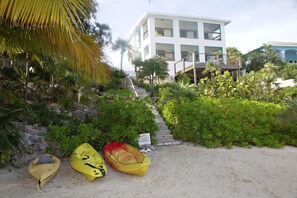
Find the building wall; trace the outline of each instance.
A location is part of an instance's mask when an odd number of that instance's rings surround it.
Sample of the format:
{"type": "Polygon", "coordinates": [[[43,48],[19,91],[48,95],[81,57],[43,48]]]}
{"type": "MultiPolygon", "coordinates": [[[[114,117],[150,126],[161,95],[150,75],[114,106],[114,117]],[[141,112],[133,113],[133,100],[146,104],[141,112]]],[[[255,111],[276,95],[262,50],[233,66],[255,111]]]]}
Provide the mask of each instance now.
{"type": "Polygon", "coordinates": [[[271,46],[271,48],[277,51],[279,55],[283,58],[284,61],[288,62],[292,62],[297,63],[297,46],[271,46]]]}
{"type": "MultiPolygon", "coordinates": [[[[142,21],[140,25],[139,23],[140,29],[140,33],[141,37],[140,38],[141,44],[138,49],[141,53],[142,60],[144,60],[156,56],[156,44],[160,43],[161,44],[174,44],[174,57],[175,57],[174,61],[167,61],[168,63],[169,72],[172,76],[173,73],[174,63],[181,60],[181,45],[191,45],[199,47],[199,58],[200,62],[205,62],[205,47],[222,47],[222,53],[226,54],[226,43],[225,29],[224,27],[225,25],[223,21],[203,20],[204,19],[189,18],[177,17],[160,15],[149,15],[146,20],[142,21]],[[169,19],[173,21],[173,37],[155,36],[155,18],[160,19],[169,19]],[[188,21],[197,22],[198,26],[198,39],[194,38],[180,38],[179,23],[180,19],[182,21],[188,21]],[[208,40],[204,39],[204,30],[203,23],[207,23],[220,24],[221,34],[221,41],[213,40],[208,40]],[[143,41],[143,30],[142,25],[147,21],[149,36],[143,41]],[[145,58],[144,54],[144,49],[149,45],[149,53],[145,58]]],[[[225,54],[223,58],[226,62],[226,56],[225,54]]],[[[186,63],[189,65],[190,63],[186,63]]]]}

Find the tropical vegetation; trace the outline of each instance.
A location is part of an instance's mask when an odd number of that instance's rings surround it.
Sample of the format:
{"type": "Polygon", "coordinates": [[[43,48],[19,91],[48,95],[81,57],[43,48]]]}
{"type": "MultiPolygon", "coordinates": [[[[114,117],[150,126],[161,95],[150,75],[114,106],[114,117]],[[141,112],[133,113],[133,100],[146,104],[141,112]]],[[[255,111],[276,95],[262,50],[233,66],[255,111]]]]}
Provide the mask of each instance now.
{"type": "MultiPolygon", "coordinates": [[[[99,150],[107,141],[122,141],[136,146],[139,133],[150,133],[154,144],[157,127],[154,118],[147,105],[122,87],[123,82],[127,75],[123,71],[123,56],[127,51],[129,59],[133,59],[133,50],[127,41],[119,38],[112,44],[111,28],[106,24],[92,23],[91,19],[96,11],[96,3],[92,0],[59,0],[55,1],[45,0],[41,2],[37,0],[3,0],[0,4],[0,164],[9,161],[12,152],[22,152],[22,134],[16,126],[17,122],[47,126],[49,130],[46,136],[49,141],[56,142],[46,152],[54,152],[59,150],[67,157],[75,147],[84,142],[88,142],[99,150]],[[72,113],[76,103],[89,105],[97,114],[79,121],[72,113]],[[109,66],[105,48],[110,46],[114,50],[120,50],[121,57],[120,70],[109,66]],[[58,105],[60,114],[49,109],[52,104],[58,105]]],[[[254,145],[259,146],[280,147],[286,144],[297,146],[296,101],[297,87],[279,88],[273,83],[280,77],[287,79],[292,78],[297,80],[297,64],[284,63],[269,46],[263,46],[263,51],[254,51],[242,57],[241,61],[248,74],[241,76],[233,76],[228,72],[221,73],[217,64],[209,63],[203,74],[208,76],[200,80],[197,86],[190,85],[191,77],[184,74],[179,77],[179,82],[162,85],[155,85],[167,76],[168,69],[166,62],[159,56],[144,61],[134,60],[137,83],[146,86],[157,99],[159,109],[176,138],[210,147],[225,146],[229,148],[233,145],[244,146],[254,145]]],[[[234,64],[234,57],[243,56],[235,47],[227,49],[228,64],[234,64]]]]}
{"type": "Polygon", "coordinates": [[[133,63],[135,66],[136,79],[142,82],[143,82],[146,80],[148,80],[150,85],[154,85],[155,79],[158,80],[164,80],[165,78],[168,74],[168,68],[167,63],[162,57],[158,56],[142,61],[137,59],[133,61],[133,63]]]}
{"type": "MultiPolygon", "coordinates": [[[[276,79],[281,77],[285,79],[293,76],[296,70],[294,64],[288,63],[277,63],[278,58],[272,58],[275,54],[269,51],[270,58],[263,62],[259,67],[258,71],[251,71],[247,74],[242,76],[236,76],[236,80],[228,71],[222,73],[219,68],[215,63],[209,63],[203,73],[208,77],[201,78],[197,86],[190,86],[189,77],[181,76],[178,83],[158,86],[158,107],[163,117],[171,129],[175,137],[185,141],[189,141],[203,145],[207,147],[214,147],[225,146],[229,148],[233,145],[242,146],[266,146],[279,148],[286,144],[297,146],[296,97],[297,91],[297,87],[292,87],[280,88],[274,83],[276,79]],[[292,72],[287,72],[289,67],[292,72]]],[[[232,53],[238,53],[235,49],[231,49],[232,53]]],[[[271,48],[267,47],[267,51],[271,48]]]]}
{"type": "Polygon", "coordinates": [[[96,4],[94,0],[47,1],[38,2],[34,0],[24,2],[19,0],[0,1],[0,128],[0,164],[9,161],[12,152],[22,152],[22,133],[15,123],[34,124],[48,126],[49,130],[46,137],[51,141],[55,141],[58,148],[54,146],[47,148],[47,152],[54,152],[58,149],[66,155],[82,142],[89,142],[98,148],[102,147],[105,142],[112,140],[124,141],[136,145],[139,132],[151,132],[154,139],[154,132],[157,128],[152,115],[147,106],[141,101],[132,98],[130,94],[124,91],[121,85],[126,75],[122,70],[115,69],[108,65],[104,48],[112,45],[111,31],[108,25],[99,23],[92,24],[90,20],[96,10],[96,4]],[[87,105],[94,108],[100,117],[93,116],[84,120],[79,120],[72,115],[76,103],[87,105]],[[101,124],[103,119],[108,119],[109,126],[101,124]],[[51,105],[58,106],[58,111],[51,111],[51,105]],[[105,93],[110,90],[119,90],[114,93],[105,93]],[[121,125],[128,120],[127,125],[121,125]],[[124,121],[119,123],[119,119],[124,121]]]}

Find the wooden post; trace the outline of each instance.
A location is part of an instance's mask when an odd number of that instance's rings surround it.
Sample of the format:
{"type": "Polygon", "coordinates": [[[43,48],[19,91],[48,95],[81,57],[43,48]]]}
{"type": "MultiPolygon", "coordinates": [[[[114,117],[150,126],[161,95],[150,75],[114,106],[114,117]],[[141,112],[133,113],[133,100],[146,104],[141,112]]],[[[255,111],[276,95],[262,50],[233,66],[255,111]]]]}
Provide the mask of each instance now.
{"type": "Polygon", "coordinates": [[[242,56],[238,56],[238,63],[241,69],[242,66],[241,57],[242,56]]]}
{"type": "Polygon", "coordinates": [[[219,55],[220,54],[216,54],[216,59],[218,66],[220,64],[219,55]]]}
{"type": "Polygon", "coordinates": [[[183,63],[183,73],[185,73],[185,59],[182,59],[183,63]]]}
{"type": "Polygon", "coordinates": [[[194,80],[194,85],[197,85],[197,77],[195,63],[196,65],[195,54],[195,53],[192,54],[193,58],[192,57],[193,61],[193,66],[194,80]]]}

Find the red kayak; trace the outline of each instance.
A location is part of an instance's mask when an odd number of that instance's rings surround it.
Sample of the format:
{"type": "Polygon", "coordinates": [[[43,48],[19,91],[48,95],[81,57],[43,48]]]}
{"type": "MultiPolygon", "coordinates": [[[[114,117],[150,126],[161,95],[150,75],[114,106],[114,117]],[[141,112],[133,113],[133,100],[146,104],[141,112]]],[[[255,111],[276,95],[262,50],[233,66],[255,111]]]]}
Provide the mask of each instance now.
{"type": "Polygon", "coordinates": [[[145,175],[147,170],[150,165],[150,159],[139,151],[137,148],[121,142],[111,142],[104,145],[103,150],[103,155],[105,159],[106,162],[112,167],[117,170],[122,172],[139,176],[143,176],[145,175]]]}

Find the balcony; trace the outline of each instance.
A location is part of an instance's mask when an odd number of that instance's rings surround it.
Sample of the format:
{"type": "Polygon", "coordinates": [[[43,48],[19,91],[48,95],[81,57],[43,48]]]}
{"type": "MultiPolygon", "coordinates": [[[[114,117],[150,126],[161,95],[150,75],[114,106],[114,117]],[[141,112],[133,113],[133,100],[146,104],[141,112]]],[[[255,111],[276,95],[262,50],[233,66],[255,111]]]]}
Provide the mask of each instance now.
{"type": "Polygon", "coordinates": [[[199,62],[199,47],[194,45],[181,45],[181,58],[185,60],[187,62],[192,62],[193,60],[193,56],[189,56],[189,54],[195,53],[195,61],[198,62],[199,62]]]}
{"type": "Polygon", "coordinates": [[[160,36],[169,37],[173,37],[173,29],[158,28],[155,28],[155,36],[160,36]]]}
{"type": "Polygon", "coordinates": [[[221,39],[221,31],[220,24],[213,24],[205,23],[203,24],[204,28],[204,39],[209,40],[213,40],[220,41],[221,39]]]}
{"type": "Polygon", "coordinates": [[[174,37],[173,36],[173,21],[168,19],[155,19],[155,36],[174,37]]]}
{"type": "Polygon", "coordinates": [[[205,68],[206,68],[207,64],[207,62],[213,62],[217,64],[222,72],[229,70],[228,71],[233,75],[239,75],[239,72],[241,68],[241,56],[229,58],[228,60],[224,60],[223,56],[224,57],[228,56],[226,54],[222,54],[216,53],[217,54],[205,53],[191,53],[184,57],[180,60],[174,63],[174,74],[175,80],[180,75],[183,73],[186,73],[194,77],[194,84],[197,84],[197,79],[199,79],[204,77],[206,76],[202,73],[205,68]],[[201,62],[197,59],[195,58],[200,56],[205,56],[206,60],[205,62],[201,62]],[[190,63],[189,60],[193,60],[190,63]]]}
{"type": "Polygon", "coordinates": [[[173,61],[175,60],[174,53],[174,45],[172,44],[165,44],[159,43],[157,44],[156,45],[156,55],[163,57],[165,61],[173,61]]]}
{"type": "Polygon", "coordinates": [[[186,38],[197,39],[198,37],[198,31],[197,22],[185,21],[179,21],[179,25],[180,37],[182,38],[186,38]]]}

